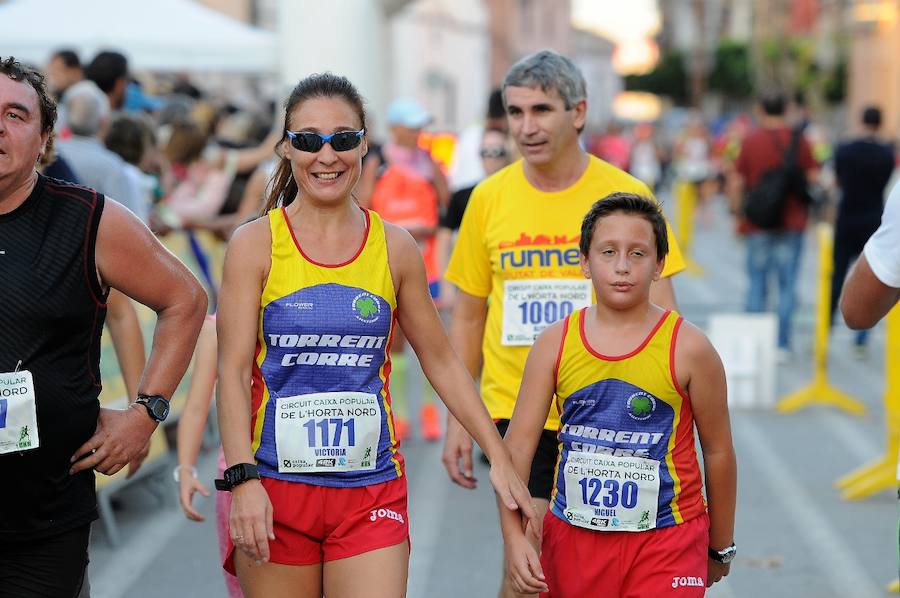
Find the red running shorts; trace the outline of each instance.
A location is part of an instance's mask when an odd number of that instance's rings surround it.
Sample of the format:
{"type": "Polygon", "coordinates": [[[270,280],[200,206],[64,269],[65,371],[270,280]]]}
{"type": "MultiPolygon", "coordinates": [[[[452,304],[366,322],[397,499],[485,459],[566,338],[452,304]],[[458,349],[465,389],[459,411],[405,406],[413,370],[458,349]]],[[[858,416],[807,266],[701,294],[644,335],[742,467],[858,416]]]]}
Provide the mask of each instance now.
{"type": "MultiPolygon", "coordinates": [[[[409,538],[406,477],[370,486],[342,488],[318,486],[263,477],[261,481],[273,506],[273,524],[275,539],[269,542],[271,562],[288,565],[308,565],[346,558],[402,543],[409,538]]],[[[235,574],[233,558],[235,547],[229,539],[229,551],[223,566],[230,573],[235,574]]]]}
{"type": "Polygon", "coordinates": [[[697,598],[705,595],[708,560],[708,517],[706,513],[680,525],[640,532],[605,532],[589,530],[572,525],[560,519],[548,511],[544,519],[542,542],[541,562],[550,592],[539,595],[543,598],[581,598],[587,596],[610,598],[697,598]]]}

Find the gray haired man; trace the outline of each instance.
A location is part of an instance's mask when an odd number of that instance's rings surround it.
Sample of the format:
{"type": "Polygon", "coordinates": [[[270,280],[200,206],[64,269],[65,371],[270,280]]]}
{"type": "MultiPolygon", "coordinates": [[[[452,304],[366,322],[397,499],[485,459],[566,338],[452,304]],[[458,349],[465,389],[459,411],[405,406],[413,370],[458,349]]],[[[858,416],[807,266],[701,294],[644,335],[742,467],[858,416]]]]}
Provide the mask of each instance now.
{"type": "Polygon", "coordinates": [[[68,88],[63,101],[67,120],[65,124],[72,131],[72,137],[59,142],[57,148],[82,184],[114,198],[140,217],[145,211],[142,191],[127,174],[125,162],[117,155],[106,148],[101,139],[104,135],[110,121],[110,107],[108,98],[92,81],[83,80],[68,88]]]}
{"type": "MultiPolygon", "coordinates": [[[[584,76],[570,59],[547,49],[528,56],[512,66],[501,87],[510,133],[523,157],[479,184],[473,192],[461,224],[458,238],[445,278],[459,288],[450,328],[450,338],[474,378],[480,377],[483,400],[502,434],[507,430],[530,347],[538,333],[558,319],[592,303],[591,283],[583,278],[578,261],[578,242],[582,218],[596,200],[614,192],[632,192],[652,198],[652,192],[645,184],[613,166],[586,153],[578,142],[588,110],[584,76]]],[[[530,473],[529,488],[537,508],[546,513],[551,495],[557,452],[558,414],[551,412],[537,446],[530,473]]],[[[464,487],[474,488],[471,439],[451,416],[442,459],[452,481],[464,487]]],[[[675,297],[669,278],[654,282],[650,297],[660,306],[675,308],[675,297]]],[[[683,259],[670,232],[670,251],[663,274],[665,278],[684,268],[683,259]]],[[[506,579],[500,596],[517,595],[506,579]]]]}

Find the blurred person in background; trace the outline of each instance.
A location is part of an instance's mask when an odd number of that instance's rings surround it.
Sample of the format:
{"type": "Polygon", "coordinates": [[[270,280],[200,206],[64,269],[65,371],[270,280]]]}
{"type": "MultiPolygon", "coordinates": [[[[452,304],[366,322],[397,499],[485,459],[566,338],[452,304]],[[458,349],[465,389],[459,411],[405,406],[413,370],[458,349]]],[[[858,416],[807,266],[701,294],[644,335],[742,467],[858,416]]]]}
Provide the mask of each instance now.
{"type": "MultiPolygon", "coordinates": [[[[440,166],[418,143],[421,132],[434,118],[415,98],[401,97],[394,100],[388,108],[389,141],[372,151],[373,156],[365,162],[358,189],[360,206],[371,208],[387,221],[405,228],[418,243],[425,262],[426,275],[432,297],[439,305],[441,269],[436,244],[436,236],[440,213],[447,205],[449,198],[448,184],[440,166]]],[[[441,438],[440,414],[434,397],[427,393],[413,351],[407,351],[402,331],[398,330],[392,345],[398,377],[406,380],[405,392],[398,394],[398,413],[396,420],[399,438],[406,440],[412,429],[419,429],[423,438],[430,441],[441,438]]]]}
{"type": "Polygon", "coordinates": [[[794,168],[805,175],[807,181],[814,180],[818,172],[818,165],[804,136],[789,127],[785,118],[787,105],[785,96],[779,92],[767,92],[758,99],[758,126],[747,134],[742,143],[729,186],[734,194],[732,201],[735,212],[739,213],[737,230],[746,237],[748,288],[746,311],[753,313],[767,311],[770,278],[774,276],[777,280],[778,294],[776,313],[778,318],[778,360],[783,363],[789,361],[791,354],[791,327],[796,306],[796,289],[803,245],[803,234],[807,224],[809,212],[808,201],[798,190],[787,191],[775,229],[763,229],[751,222],[743,213],[742,203],[746,194],[763,181],[766,173],[783,166],[785,157],[794,137],[798,141],[794,168]]]}
{"type": "MultiPolygon", "coordinates": [[[[883,114],[879,108],[872,106],[863,109],[861,116],[862,135],[839,145],[833,158],[837,184],[840,190],[834,236],[833,270],[831,286],[831,313],[833,318],[840,297],[845,277],[852,261],[860,255],[867,241],[878,228],[882,218],[885,190],[894,170],[895,160],[894,148],[879,137],[883,114]]],[[[864,355],[868,331],[862,330],[856,334],[854,345],[858,355],[864,355]]]]}
{"type": "Polygon", "coordinates": [[[688,118],[682,133],[676,141],[673,151],[673,161],[677,178],[694,186],[697,200],[697,209],[700,213],[701,221],[708,222],[711,216],[709,209],[709,203],[717,188],[717,173],[712,160],[712,150],[710,136],[702,117],[698,114],[693,114],[688,118]]]}
{"type": "Polygon", "coordinates": [[[628,171],[631,154],[631,142],[627,136],[621,123],[614,120],[609,123],[606,131],[594,139],[590,146],[589,151],[594,155],[623,171],[628,171]]]}
{"type": "Polygon", "coordinates": [[[110,107],[114,110],[118,110],[123,107],[127,87],[129,83],[128,74],[128,61],[123,54],[113,51],[104,51],[97,54],[93,59],[84,69],[84,78],[94,82],[101,91],[108,97],[110,107]]]}
{"type": "Polygon", "coordinates": [[[69,49],[63,49],[55,52],[48,63],[46,71],[48,84],[49,88],[59,102],[62,99],[66,90],[70,87],[84,78],[84,74],[80,60],[76,52],[69,49]]]}
{"type": "Polygon", "coordinates": [[[105,134],[104,142],[107,149],[119,156],[125,163],[124,168],[126,176],[131,180],[133,186],[139,189],[140,200],[133,206],[132,210],[146,225],[149,221],[149,215],[153,205],[153,197],[155,182],[152,177],[143,173],[140,167],[143,163],[153,141],[152,134],[150,127],[144,120],[137,116],[120,113],[113,117],[105,134]]]}
{"type": "Polygon", "coordinates": [[[445,207],[449,200],[449,189],[446,178],[439,164],[431,158],[427,151],[419,147],[419,138],[422,131],[434,118],[416,99],[409,97],[401,97],[393,101],[388,108],[387,119],[389,130],[389,141],[380,146],[380,153],[369,158],[361,178],[358,192],[361,206],[371,205],[377,183],[391,166],[399,166],[408,172],[428,181],[432,185],[439,207],[445,207]]]}
{"type": "Polygon", "coordinates": [[[662,151],[655,140],[655,129],[651,123],[640,123],[634,127],[634,142],[631,149],[629,173],[644,182],[652,191],[656,192],[662,177],[662,170],[661,159],[662,151]]]}
{"type": "Polygon", "coordinates": [[[81,184],[95,189],[116,199],[135,214],[145,213],[142,189],[126,174],[126,163],[117,155],[106,148],[102,141],[110,122],[110,106],[106,96],[92,81],[84,80],[70,87],[65,96],[63,104],[66,108],[67,124],[73,136],[58,143],[58,152],[67,162],[81,184]]]}
{"type": "MultiPolygon", "coordinates": [[[[467,204],[472,193],[478,182],[453,192],[446,212],[441,216],[436,239],[437,252],[440,259],[440,271],[445,272],[453,247],[453,239],[460,227],[467,204]]],[[[481,170],[487,178],[512,163],[510,141],[506,129],[500,130],[488,128],[483,132],[479,152],[481,160],[481,170]]],[[[441,308],[445,310],[452,308],[456,290],[451,283],[442,278],[440,295],[441,299],[441,308]]]]}
{"type": "Polygon", "coordinates": [[[508,133],[508,127],[500,89],[495,87],[491,92],[488,98],[487,107],[484,120],[473,124],[465,128],[458,136],[449,170],[449,186],[452,191],[473,187],[491,173],[486,173],[483,168],[483,161],[480,156],[480,151],[484,135],[487,130],[493,130],[508,133]]]}
{"type": "Polygon", "coordinates": [[[205,131],[209,128],[190,119],[166,125],[167,139],[162,151],[172,171],[174,183],[157,207],[152,227],[162,235],[172,229],[207,229],[226,239],[236,227],[259,209],[267,177],[271,172],[275,133],[271,132],[265,140],[257,146],[244,149],[228,149],[216,145],[205,131]],[[240,191],[240,197],[233,212],[226,209],[233,181],[240,173],[251,173],[246,188],[240,191]]]}
{"type": "MultiPolygon", "coordinates": [[[[178,487],[179,500],[185,516],[192,521],[203,522],[206,518],[193,506],[193,498],[196,492],[207,498],[210,493],[206,486],[199,480],[196,464],[207,426],[216,383],[217,341],[215,315],[210,315],[204,322],[197,344],[191,378],[184,407],[178,423],[177,436],[177,464],[173,471],[173,478],[178,487]]],[[[215,499],[215,522],[221,562],[226,560],[230,548],[229,522],[232,495],[228,492],[217,492],[215,499]]],[[[237,577],[223,569],[228,598],[242,598],[243,594],[237,577]]],[[[226,466],[224,453],[219,446],[217,478],[222,475],[226,466]]]]}
{"type": "Polygon", "coordinates": [[[55,97],[57,102],[59,115],[57,121],[57,134],[65,133],[64,137],[69,135],[64,126],[66,122],[65,109],[61,104],[66,90],[70,87],[84,78],[82,66],[77,53],[69,49],[61,49],[54,53],[48,63],[46,71],[48,86],[55,97]]]}

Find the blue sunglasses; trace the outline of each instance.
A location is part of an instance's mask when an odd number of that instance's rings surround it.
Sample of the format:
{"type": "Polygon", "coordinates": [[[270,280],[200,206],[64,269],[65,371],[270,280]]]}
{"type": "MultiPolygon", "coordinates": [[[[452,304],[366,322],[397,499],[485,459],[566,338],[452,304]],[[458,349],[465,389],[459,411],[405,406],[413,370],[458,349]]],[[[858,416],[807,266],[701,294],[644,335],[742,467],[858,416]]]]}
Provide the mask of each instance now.
{"type": "Polygon", "coordinates": [[[307,152],[317,152],[328,142],[335,151],[341,152],[351,150],[359,146],[366,129],[362,129],[358,131],[346,131],[338,132],[326,135],[312,132],[297,132],[286,130],[285,132],[290,140],[293,147],[300,151],[307,152]]]}

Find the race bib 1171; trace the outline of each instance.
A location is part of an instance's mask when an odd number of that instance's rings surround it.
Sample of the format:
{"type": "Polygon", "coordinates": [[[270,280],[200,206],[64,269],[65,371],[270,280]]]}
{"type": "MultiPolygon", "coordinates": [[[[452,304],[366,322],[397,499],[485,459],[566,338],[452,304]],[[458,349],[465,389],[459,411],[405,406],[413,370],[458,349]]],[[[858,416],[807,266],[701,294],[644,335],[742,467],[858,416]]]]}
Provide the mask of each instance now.
{"type": "Polygon", "coordinates": [[[275,411],[276,452],[278,461],[278,472],[285,473],[341,472],[375,469],[382,427],[382,413],[381,406],[375,394],[359,392],[325,392],[278,398],[275,411]]]}

